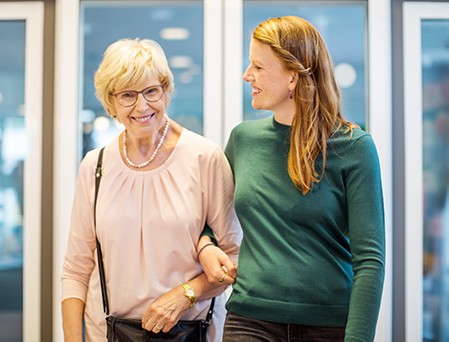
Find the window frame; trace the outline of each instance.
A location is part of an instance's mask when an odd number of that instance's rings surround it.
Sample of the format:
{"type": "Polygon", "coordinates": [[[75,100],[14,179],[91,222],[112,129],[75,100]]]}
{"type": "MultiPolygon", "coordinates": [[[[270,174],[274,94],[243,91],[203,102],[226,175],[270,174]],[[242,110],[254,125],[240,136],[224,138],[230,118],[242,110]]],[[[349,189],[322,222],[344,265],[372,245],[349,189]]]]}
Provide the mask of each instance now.
{"type": "Polygon", "coordinates": [[[43,2],[0,2],[0,20],[22,20],[26,21],[25,28],[25,105],[24,110],[27,152],[24,167],[24,183],[23,246],[23,336],[24,341],[34,340],[36,336],[40,336],[41,308],[41,211],[42,203],[41,192],[42,171],[42,136],[43,92],[43,58],[44,6],[43,2]]]}
{"type": "Polygon", "coordinates": [[[428,19],[449,19],[449,3],[409,2],[403,2],[404,58],[403,68],[404,80],[404,135],[405,157],[405,299],[405,310],[406,340],[414,340],[418,336],[422,341],[423,333],[423,233],[424,226],[423,222],[424,216],[423,210],[424,206],[423,197],[423,151],[422,72],[422,68],[416,66],[422,66],[422,58],[421,21],[428,19]]]}

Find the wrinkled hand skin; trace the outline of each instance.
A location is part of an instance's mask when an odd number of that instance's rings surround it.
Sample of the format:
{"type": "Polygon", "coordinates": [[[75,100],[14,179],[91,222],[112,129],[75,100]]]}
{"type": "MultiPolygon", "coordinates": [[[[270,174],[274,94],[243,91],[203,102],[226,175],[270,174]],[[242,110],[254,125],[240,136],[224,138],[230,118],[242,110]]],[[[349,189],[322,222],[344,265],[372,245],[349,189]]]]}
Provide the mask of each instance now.
{"type": "Polygon", "coordinates": [[[199,255],[199,260],[204,272],[206,275],[209,282],[216,284],[230,285],[234,283],[237,276],[237,267],[228,256],[228,255],[219,248],[214,246],[206,246],[199,255]],[[222,278],[226,271],[228,272],[221,282],[219,280],[222,278]]]}
{"type": "Polygon", "coordinates": [[[153,302],[146,311],[142,319],[142,327],[147,330],[155,333],[164,332],[168,332],[176,324],[187,309],[189,309],[189,299],[184,294],[184,287],[179,286],[166,293],[153,302]],[[160,329],[162,330],[156,329],[156,324],[160,329]]]}

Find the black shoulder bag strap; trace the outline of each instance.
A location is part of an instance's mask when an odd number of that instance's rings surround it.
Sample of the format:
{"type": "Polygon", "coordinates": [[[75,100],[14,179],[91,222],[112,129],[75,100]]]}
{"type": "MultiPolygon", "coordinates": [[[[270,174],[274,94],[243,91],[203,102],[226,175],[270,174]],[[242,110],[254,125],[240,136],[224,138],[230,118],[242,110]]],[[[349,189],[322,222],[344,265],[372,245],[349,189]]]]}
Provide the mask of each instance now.
{"type": "Polygon", "coordinates": [[[96,208],[97,200],[99,189],[100,181],[103,173],[102,166],[102,160],[103,158],[104,146],[99,153],[96,170],[95,171],[95,188],[94,211],[94,224],[96,240],[97,255],[99,271],[101,288],[102,292],[103,306],[105,314],[108,315],[109,313],[109,309],[106,284],[105,278],[103,261],[101,247],[96,232],[96,208]]]}
{"type": "MultiPolygon", "coordinates": [[[[96,207],[98,194],[99,190],[100,182],[103,172],[102,166],[103,154],[105,146],[99,152],[96,170],[95,171],[95,186],[94,209],[94,227],[96,239],[97,256],[102,294],[104,313],[109,316],[109,308],[107,292],[105,277],[104,267],[101,248],[96,232],[96,207]]],[[[212,317],[215,300],[215,298],[212,298],[210,307],[209,307],[206,318],[205,323],[207,326],[211,324],[210,323],[212,317]]]]}

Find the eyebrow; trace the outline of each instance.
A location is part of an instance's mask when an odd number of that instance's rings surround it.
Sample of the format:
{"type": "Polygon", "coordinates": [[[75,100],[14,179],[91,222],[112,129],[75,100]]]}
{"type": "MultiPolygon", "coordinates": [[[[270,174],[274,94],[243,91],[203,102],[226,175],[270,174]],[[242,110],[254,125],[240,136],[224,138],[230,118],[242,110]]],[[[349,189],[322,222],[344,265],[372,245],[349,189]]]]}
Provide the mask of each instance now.
{"type": "Polygon", "coordinates": [[[257,66],[262,67],[264,66],[263,63],[262,63],[257,60],[251,60],[250,58],[250,63],[257,65],[257,66]]]}

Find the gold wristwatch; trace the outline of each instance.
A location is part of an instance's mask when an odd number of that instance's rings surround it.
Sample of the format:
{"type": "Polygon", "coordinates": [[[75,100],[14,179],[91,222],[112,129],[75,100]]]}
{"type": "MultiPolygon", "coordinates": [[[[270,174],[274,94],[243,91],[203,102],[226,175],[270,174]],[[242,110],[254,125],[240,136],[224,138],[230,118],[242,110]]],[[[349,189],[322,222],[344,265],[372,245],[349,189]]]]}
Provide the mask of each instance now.
{"type": "Polygon", "coordinates": [[[185,296],[190,300],[190,304],[189,308],[191,308],[194,306],[195,302],[195,293],[192,287],[191,287],[186,283],[182,284],[183,288],[184,286],[185,292],[185,296]]]}

